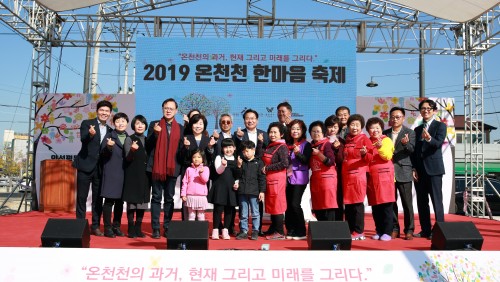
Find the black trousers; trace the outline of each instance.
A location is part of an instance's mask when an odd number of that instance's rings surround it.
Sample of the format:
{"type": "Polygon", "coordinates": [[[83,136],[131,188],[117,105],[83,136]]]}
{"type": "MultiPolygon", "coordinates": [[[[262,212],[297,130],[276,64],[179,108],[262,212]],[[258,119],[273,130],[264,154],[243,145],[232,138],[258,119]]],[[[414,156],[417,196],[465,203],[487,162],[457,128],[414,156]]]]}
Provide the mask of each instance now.
{"type": "Polygon", "coordinates": [[[294,185],[288,183],[286,188],[286,192],[287,208],[285,214],[285,225],[288,233],[292,233],[301,236],[306,236],[306,229],[304,215],[303,210],[301,206],[302,197],[306,188],[307,184],[301,185],[294,185]]]}
{"type": "Polygon", "coordinates": [[[331,208],[333,209],[328,209],[316,210],[314,211],[316,219],[319,221],[336,221],[336,215],[337,209],[335,209],[331,208]]]}
{"type": "Polygon", "coordinates": [[[345,216],[348,223],[349,227],[351,233],[355,232],[360,234],[364,232],[364,216],[365,210],[364,203],[356,203],[354,204],[346,204],[345,207],[345,216]]]}
{"type": "Polygon", "coordinates": [[[271,225],[270,229],[274,230],[274,232],[277,232],[281,234],[282,235],[284,235],[284,230],[283,226],[284,220],[284,215],[282,214],[278,214],[276,215],[271,215],[271,225]]]}
{"type": "Polygon", "coordinates": [[[103,198],[100,196],[101,192],[100,186],[101,182],[101,176],[98,168],[96,167],[93,171],[89,173],[78,170],[77,173],[77,185],[76,214],[76,218],[81,219],[86,219],[86,204],[88,196],[90,189],[90,184],[92,187],[92,222],[91,226],[92,230],[94,229],[98,229],[100,225],[100,219],[102,214],[103,202],[103,198]]]}
{"type": "Polygon", "coordinates": [[[416,187],[417,201],[417,205],[420,223],[422,230],[423,234],[431,234],[432,228],[430,213],[429,196],[430,196],[432,203],[435,215],[435,222],[444,222],[444,212],[442,192],[442,175],[432,176],[428,175],[424,172],[418,171],[418,182],[415,182],[416,187]]]}
{"type": "Polygon", "coordinates": [[[222,221],[222,213],[224,213],[224,220],[223,227],[228,230],[231,226],[231,220],[234,209],[234,207],[230,206],[226,206],[215,204],[214,203],[213,212],[213,224],[214,228],[220,226],[222,221]]]}
{"type": "Polygon", "coordinates": [[[372,206],[372,214],[375,224],[376,234],[381,235],[386,234],[390,236],[393,229],[393,203],[391,202],[372,206]]]}
{"type": "MultiPolygon", "coordinates": [[[[412,182],[395,182],[396,191],[395,192],[397,201],[398,197],[398,192],[399,192],[404,214],[404,234],[413,233],[415,225],[414,224],[414,215],[412,193],[412,182]]],[[[393,231],[400,232],[400,225],[398,219],[398,206],[396,201],[393,206],[394,218],[393,231]]]]}
{"type": "Polygon", "coordinates": [[[103,207],[103,220],[105,229],[118,228],[120,228],[121,224],[121,220],[123,212],[123,203],[124,203],[121,199],[117,199],[105,198],[104,204],[103,207]],[[113,214],[113,219],[111,219],[111,218],[113,214]]]}

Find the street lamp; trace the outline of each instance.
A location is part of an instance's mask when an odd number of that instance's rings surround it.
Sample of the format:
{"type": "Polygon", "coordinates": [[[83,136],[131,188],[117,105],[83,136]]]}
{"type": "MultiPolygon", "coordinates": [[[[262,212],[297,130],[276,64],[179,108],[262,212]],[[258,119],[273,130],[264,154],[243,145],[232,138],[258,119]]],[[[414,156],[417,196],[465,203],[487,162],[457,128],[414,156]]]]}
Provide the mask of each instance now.
{"type": "MultiPolygon", "coordinates": [[[[371,88],[376,87],[379,85],[374,79],[376,77],[383,77],[396,76],[400,76],[415,75],[420,78],[419,75],[419,73],[406,73],[402,74],[391,74],[376,76],[371,76],[371,77],[370,81],[366,84],[366,86],[371,88]]],[[[423,97],[422,88],[420,91],[420,97],[423,97]]]]}
{"type": "Polygon", "coordinates": [[[366,86],[371,88],[373,87],[377,87],[378,85],[378,83],[372,78],[379,77],[384,77],[395,76],[412,75],[418,75],[418,73],[407,73],[405,74],[392,74],[376,76],[371,76],[370,82],[367,83],[366,86]]]}

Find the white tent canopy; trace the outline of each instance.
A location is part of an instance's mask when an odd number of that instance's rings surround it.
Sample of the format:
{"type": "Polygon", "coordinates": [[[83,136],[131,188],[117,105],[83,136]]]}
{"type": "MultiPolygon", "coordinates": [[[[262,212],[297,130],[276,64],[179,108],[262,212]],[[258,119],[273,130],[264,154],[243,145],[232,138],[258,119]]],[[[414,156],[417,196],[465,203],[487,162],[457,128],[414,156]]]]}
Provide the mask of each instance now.
{"type": "Polygon", "coordinates": [[[106,2],[108,2],[111,0],[35,0],[38,4],[56,12],[71,10],[87,7],[99,4],[106,2]]]}
{"type": "Polygon", "coordinates": [[[391,0],[392,2],[400,4],[436,17],[451,21],[463,23],[477,18],[487,11],[500,3],[498,0],[391,0]]]}
{"type": "MultiPolygon", "coordinates": [[[[388,2],[393,2],[420,11],[438,18],[456,22],[466,22],[474,19],[480,16],[487,11],[500,3],[498,0],[392,0],[388,2]]],[[[107,2],[111,0],[36,0],[37,3],[49,9],[57,12],[77,9],[107,2]]]]}

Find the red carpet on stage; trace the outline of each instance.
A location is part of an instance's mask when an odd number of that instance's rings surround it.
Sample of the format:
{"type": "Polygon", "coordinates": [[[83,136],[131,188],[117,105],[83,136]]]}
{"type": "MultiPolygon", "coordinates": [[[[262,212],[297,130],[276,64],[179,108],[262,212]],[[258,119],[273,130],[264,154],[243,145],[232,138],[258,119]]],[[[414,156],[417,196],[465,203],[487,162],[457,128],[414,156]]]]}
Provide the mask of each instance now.
{"type": "MultiPolygon", "coordinates": [[[[19,214],[0,216],[0,247],[41,247],[41,234],[49,218],[75,218],[75,213],[57,213],[28,212],[19,214]]],[[[403,250],[407,251],[418,250],[430,250],[431,241],[423,238],[416,238],[410,241],[395,239],[388,242],[377,241],[370,238],[374,233],[374,224],[371,214],[365,214],[365,230],[366,240],[352,242],[352,250],[403,250]]],[[[144,231],[147,237],[133,239],[125,237],[110,238],[91,236],[90,248],[119,249],[166,249],[166,238],[156,239],[151,238],[150,214],[146,213],[144,221],[144,231]]],[[[218,250],[232,249],[239,250],[255,250],[260,249],[262,244],[270,244],[270,250],[307,250],[307,240],[297,241],[293,240],[271,241],[261,237],[256,241],[248,240],[237,240],[232,236],[230,240],[209,240],[209,250],[218,250]]],[[[500,221],[481,219],[455,215],[446,215],[445,220],[449,222],[472,221],[475,225],[484,239],[482,250],[500,250],[500,221]]],[[[127,225],[124,213],[123,223],[121,229],[126,233],[127,225]]],[[[416,227],[415,232],[419,232],[418,215],[415,215],[416,227]]],[[[174,220],[180,220],[180,213],[175,211],[174,220]]],[[[264,222],[263,230],[267,230],[270,222],[264,222]]],[[[208,219],[211,220],[211,212],[207,212],[208,219]]],[[[91,221],[90,213],[87,213],[87,220],[91,221]]],[[[399,219],[401,225],[403,221],[402,213],[399,219]]]]}

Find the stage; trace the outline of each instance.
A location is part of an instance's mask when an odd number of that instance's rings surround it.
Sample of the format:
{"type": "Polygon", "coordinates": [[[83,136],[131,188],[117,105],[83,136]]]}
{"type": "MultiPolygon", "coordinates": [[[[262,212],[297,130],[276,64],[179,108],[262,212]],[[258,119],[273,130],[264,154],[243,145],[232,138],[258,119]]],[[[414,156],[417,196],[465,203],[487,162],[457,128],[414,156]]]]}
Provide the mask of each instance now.
{"type": "MultiPolygon", "coordinates": [[[[500,260],[500,222],[491,220],[452,215],[446,215],[446,222],[472,221],[484,238],[481,251],[430,251],[431,240],[419,238],[409,241],[397,239],[387,242],[373,240],[369,237],[375,233],[371,213],[365,216],[365,233],[368,239],[361,241],[352,241],[351,251],[310,251],[306,240],[293,240],[271,241],[261,237],[257,241],[247,240],[209,240],[209,250],[166,250],[167,238],[152,239],[148,213],[145,222],[146,238],[133,239],[125,237],[110,238],[90,236],[90,248],[41,248],[41,235],[49,218],[74,219],[74,213],[54,213],[29,212],[14,215],[0,216],[0,252],[2,256],[0,267],[0,281],[89,281],[93,280],[130,281],[288,281],[426,281],[498,281],[500,260]],[[269,251],[260,251],[263,244],[269,244],[269,251]]],[[[180,214],[176,212],[173,219],[178,221],[180,214]]],[[[126,231],[127,227],[124,222],[121,230],[126,231]]],[[[270,223],[265,222],[264,231],[270,223]]],[[[90,222],[90,212],[86,215],[90,222]]]]}
{"type": "MultiPolygon", "coordinates": [[[[0,217],[0,247],[41,247],[41,235],[49,218],[75,218],[75,213],[57,213],[28,212],[10,215],[0,217]]],[[[353,241],[351,250],[360,251],[386,250],[417,251],[430,250],[431,241],[424,238],[416,238],[410,241],[399,238],[386,242],[374,240],[370,238],[375,233],[373,220],[371,214],[365,214],[365,234],[368,239],[361,241],[353,241]]],[[[156,239],[151,238],[150,214],[146,213],[143,226],[143,230],[147,237],[133,239],[125,237],[108,238],[104,237],[91,236],[90,248],[117,249],[154,249],[159,250],[166,249],[166,238],[156,239]]],[[[308,249],[307,240],[292,240],[270,241],[261,236],[257,241],[247,240],[237,240],[232,236],[230,240],[209,240],[209,250],[260,250],[262,244],[270,244],[270,250],[287,250],[292,251],[308,249]]],[[[484,239],[482,250],[500,250],[500,221],[476,218],[447,214],[445,218],[446,222],[455,222],[472,221],[484,239]]],[[[124,212],[121,229],[126,234],[127,226],[124,212]]],[[[418,221],[418,214],[415,214],[416,232],[420,232],[418,221]]],[[[176,211],[174,215],[174,220],[180,220],[180,213],[176,211]]],[[[265,221],[263,230],[267,230],[270,221],[265,221]]],[[[403,224],[403,215],[400,214],[399,222],[403,224]]],[[[207,217],[211,221],[211,212],[207,212],[207,217]]],[[[87,218],[91,223],[91,215],[87,212],[87,218]]]]}

